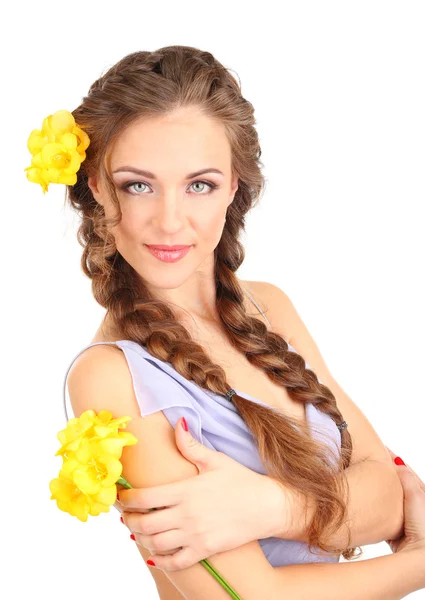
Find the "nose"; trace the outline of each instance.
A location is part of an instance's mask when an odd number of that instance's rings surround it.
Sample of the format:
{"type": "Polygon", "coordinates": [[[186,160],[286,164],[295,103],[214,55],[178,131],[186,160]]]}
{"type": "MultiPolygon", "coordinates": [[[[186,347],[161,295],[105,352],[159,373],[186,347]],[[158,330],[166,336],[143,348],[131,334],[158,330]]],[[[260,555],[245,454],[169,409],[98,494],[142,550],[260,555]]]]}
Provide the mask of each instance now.
{"type": "Polygon", "coordinates": [[[185,218],[184,213],[185,208],[183,199],[179,198],[177,193],[173,192],[169,192],[163,194],[157,201],[153,217],[153,223],[158,229],[171,234],[179,231],[183,227],[185,218]]]}

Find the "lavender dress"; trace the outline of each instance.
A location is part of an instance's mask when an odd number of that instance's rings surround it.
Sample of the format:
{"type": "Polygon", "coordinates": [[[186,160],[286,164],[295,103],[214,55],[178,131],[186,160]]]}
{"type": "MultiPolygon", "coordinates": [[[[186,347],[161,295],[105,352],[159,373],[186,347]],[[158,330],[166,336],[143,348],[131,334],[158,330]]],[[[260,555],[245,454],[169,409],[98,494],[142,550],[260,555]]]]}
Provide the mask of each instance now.
{"type": "MultiPolygon", "coordinates": [[[[88,345],[75,356],[65,373],[63,392],[64,409],[67,421],[73,415],[71,407],[67,412],[67,391],[66,384],[68,373],[74,361],[88,347],[103,344],[114,344],[122,350],[126,358],[132,378],[135,394],[143,417],[161,410],[174,429],[179,418],[184,416],[188,424],[191,434],[206,447],[222,452],[250,469],[262,474],[266,473],[254,443],[252,435],[237,411],[236,407],[225,396],[200,387],[194,381],[188,380],[176,371],[172,365],[153,356],[145,348],[130,340],[120,340],[112,342],[99,342],[88,345]]],[[[310,562],[339,562],[339,557],[330,555],[316,556],[308,551],[308,545],[304,542],[269,537],[258,540],[266,558],[273,567],[310,562]]],[[[306,407],[306,415],[312,436],[321,436],[332,452],[341,452],[341,434],[333,420],[309,403],[306,407]]],[[[235,390],[240,396],[265,406],[269,406],[248,394],[235,390]]],[[[291,352],[296,350],[289,345],[291,352]]]]}

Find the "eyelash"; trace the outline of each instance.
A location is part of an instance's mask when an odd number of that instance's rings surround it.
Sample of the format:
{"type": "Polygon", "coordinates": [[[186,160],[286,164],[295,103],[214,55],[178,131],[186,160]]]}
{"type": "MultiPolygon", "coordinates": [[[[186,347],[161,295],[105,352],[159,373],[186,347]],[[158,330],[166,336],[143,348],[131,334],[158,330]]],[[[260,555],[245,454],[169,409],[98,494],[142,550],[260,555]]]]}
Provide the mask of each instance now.
{"type": "MultiPolygon", "coordinates": [[[[215,190],[219,188],[219,185],[214,183],[210,181],[200,180],[196,180],[190,184],[191,186],[197,183],[201,183],[209,186],[210,190],[206,193],[194,193],[200,196],[205,195],[209,195],[215,190]]],[[[142,181],[134,181],[123,185],[120,189],[127,193],[131,195],[144,195],[144,193],[135,193],[127,191],[130,187],[137,184],[141,184],[148,187],[150,186],[147,183],[142,181]]]]}

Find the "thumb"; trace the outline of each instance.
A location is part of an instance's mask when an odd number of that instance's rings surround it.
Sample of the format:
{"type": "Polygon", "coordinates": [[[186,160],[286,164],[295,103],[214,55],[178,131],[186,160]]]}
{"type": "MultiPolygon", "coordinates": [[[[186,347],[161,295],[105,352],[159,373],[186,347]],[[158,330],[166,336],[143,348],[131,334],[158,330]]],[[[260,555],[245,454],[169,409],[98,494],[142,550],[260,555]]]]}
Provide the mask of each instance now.
{"type": "Polygon", "coordinates": [[[191,431],[185,431],[183,424],[184,417],[178,420],[175,431],[176,444],[180,452],[184,457],[197,466],[200,473],[216,468],[218,466],[219,456],[218,452],[208,448],[192,436],[191,431]]]}

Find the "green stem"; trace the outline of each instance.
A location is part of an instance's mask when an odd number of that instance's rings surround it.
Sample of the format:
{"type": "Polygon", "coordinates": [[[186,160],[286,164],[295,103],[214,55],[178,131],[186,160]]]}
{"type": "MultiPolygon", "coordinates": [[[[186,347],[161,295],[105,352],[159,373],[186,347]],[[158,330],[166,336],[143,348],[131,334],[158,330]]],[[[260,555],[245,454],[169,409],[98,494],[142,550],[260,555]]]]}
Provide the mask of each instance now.
{"type": "MultiPolygon", "coordinates": [[[[243,600],[232,587],[225,580],[208,560],[205,559],[200,561],[200,562],[213,576],[218,582],[228,593],[231,597],[237,600],[243,600]]],[[[132,487],[124,477],[120,476],[116,483],[122,486],[127,489],[132,489],[132,487]]],[[[151,508],[150,511],[156,510],[156,508],[151,508]]]]}

